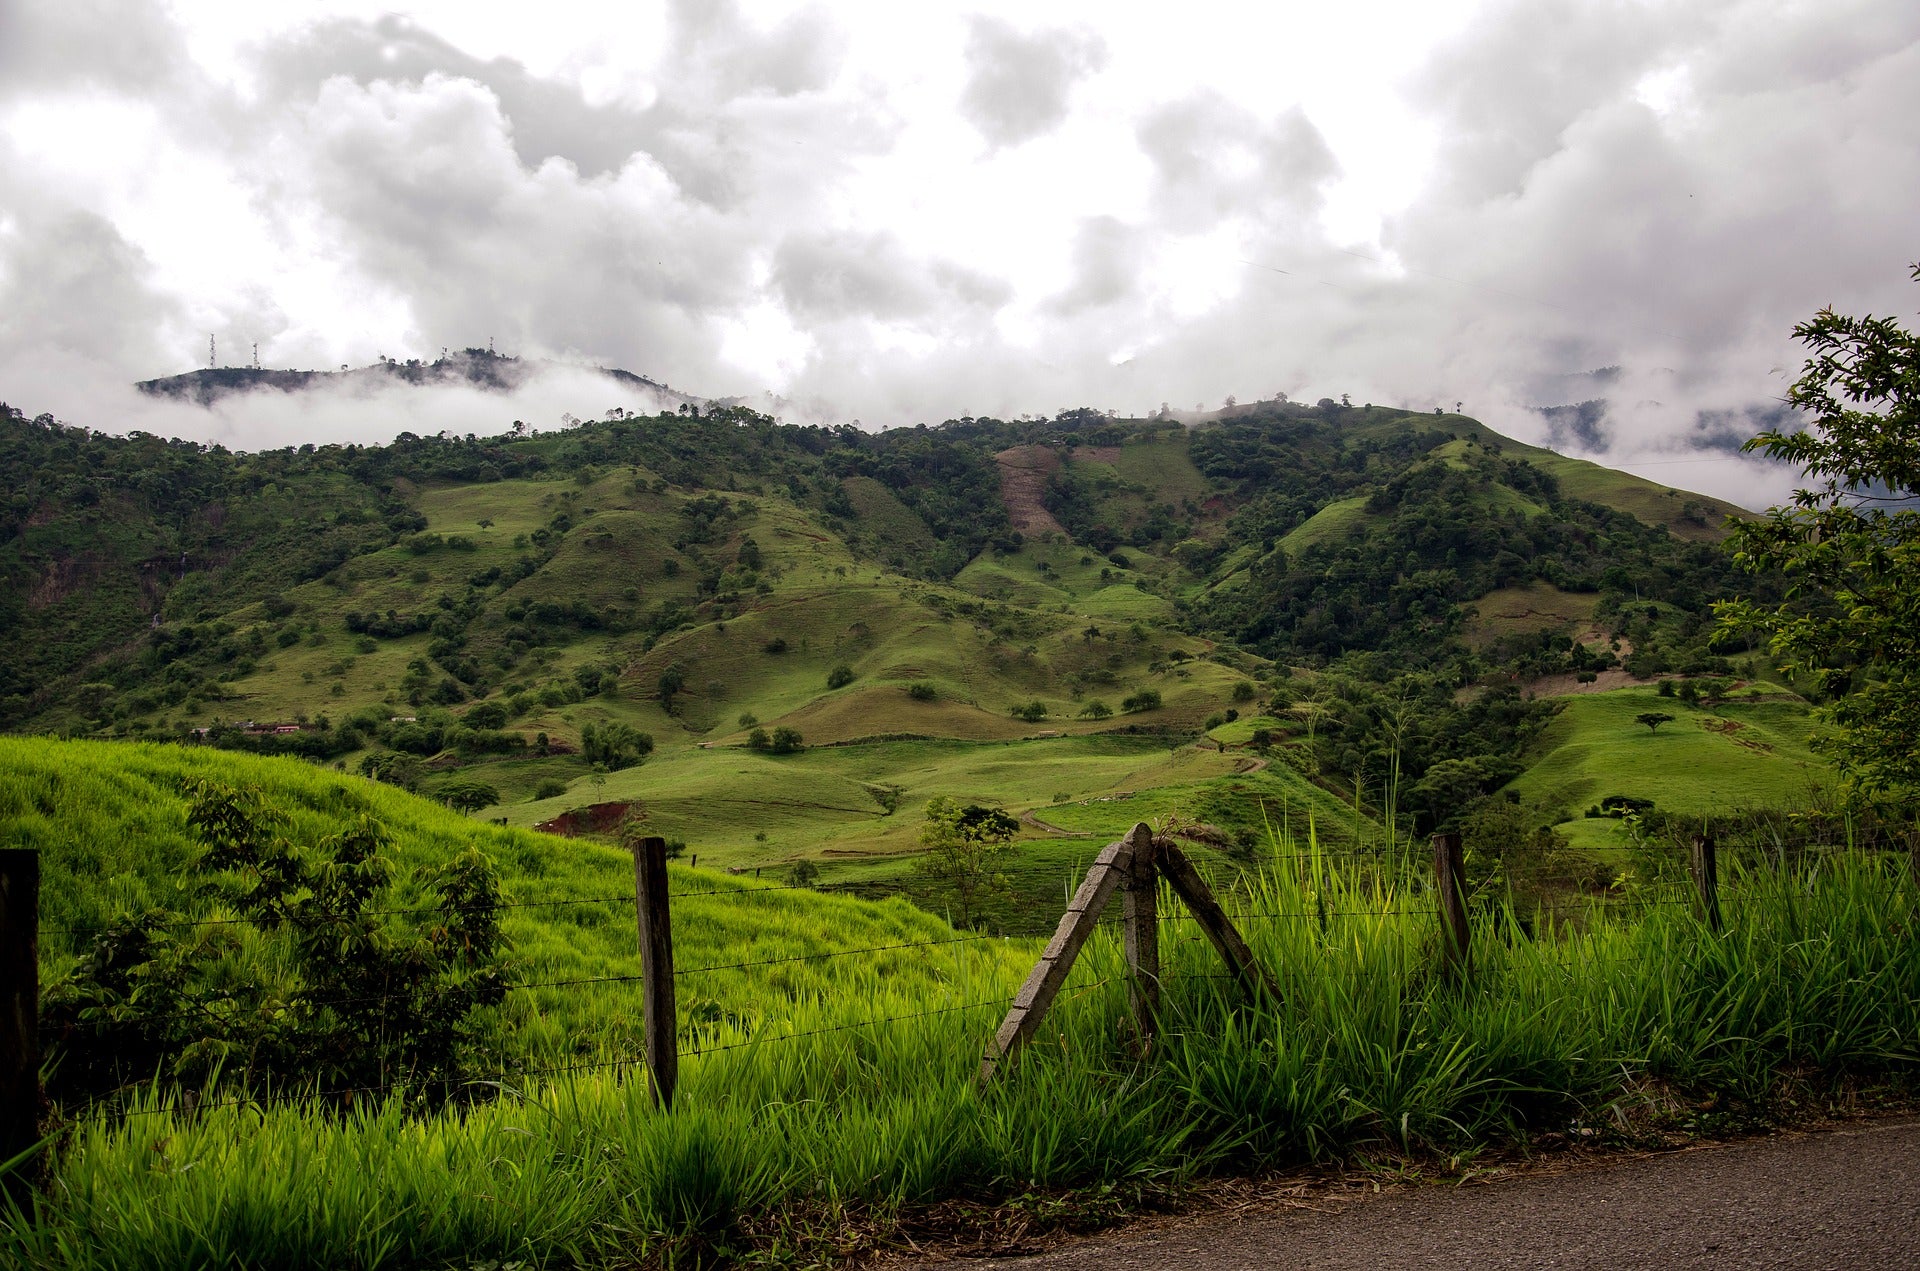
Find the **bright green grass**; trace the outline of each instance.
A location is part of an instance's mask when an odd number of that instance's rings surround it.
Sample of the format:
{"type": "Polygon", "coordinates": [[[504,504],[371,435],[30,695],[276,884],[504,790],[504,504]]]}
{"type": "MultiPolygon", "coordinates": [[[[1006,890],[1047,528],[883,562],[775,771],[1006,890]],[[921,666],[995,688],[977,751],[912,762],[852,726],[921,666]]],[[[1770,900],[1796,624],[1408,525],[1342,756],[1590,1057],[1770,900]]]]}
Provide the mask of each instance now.
{"type": "Polygon", "coordinates": [[[908,851],[917,846],[922,811],[929,800],[940,795],[1020,812],[1034,808],[1045,818],[1057,794],[1073,799],[1171,782],[1185,784],[1235,773],[1241,760],[1183,746],[1174,758],[1160,739],[1095,735],[994,743],[942,740],[815,748],[790,756],[769,756],[734,747],[675,752],[633,769],[607,775],[602,784],[575,784],[564,797],[495,810],[517,825],[530,825],[586,802],[640,800],[656,833],[685,839],[702,860],[716,865],[767,866],[828,850],[866,854],[908,851]],[[898,808],[888,816],[870,790],[881,785],[900,789],[898,808]]]}
{"type": "Polygon", "coordinates": [[[769,1215],[830,1217],[850,1207],[883,1226],[900,1205],[962,1196],[988,1202],[1044,1189],[1125,1187],[1375,1152],[1453,1151],[1616,1120],[1677,1102],[1766,1115],[1786,1072],[1817,1088],[1851,1079],[1909,1081],[1920,1066],[1920,945],[1903,935],[1916,903],[1906,873],[1843,857],[1788,880],[1735,874],[1728,879],[1728,933],[1714,938],[1680,905],[1595,919],[1578,938],[1510,942],[1483,925],[1464,986],[1437,973],[1434,917],[1425,896],[1338,871],[1281,843],[1270,874],[1227,900],[1280,996],[1243,1006],[1208,948],[1168,911],[1161,1043],[1144,1062],[1128,1044],[1124,961],[1111,934],[1094,936],[1034,1047],[982,1092],[974,1077],[979,1054],[1018,978],[1018,961],[957,970],[937,988],[873,974],[816,996],[770,990],[753,1020],[717,1019],[683,1036],[683,1052],[748,1040],[743,1048],[684,1055],[675,1111],[657,1112],[642,1081],[595,1073],[506,1082],[506,1098],[467,1111],[412,1120],[390,1105],[327,1118],[289,1107],[175,1113],[156,1095],[151,1116],[82,1118],[62,1149],[39,1217],[0,1233],[0,1260],[60,1268],[244,1265],[416,1268],[514,1259],[545,1267],[688,1258],[739,1242],[735,1224],[756,1215],[763,1249],[799,1234],[768,1232],[769,1215]]]}
{"type": "Polygon", "coordinates": [[[1530,803],[1574,816],[1605,795],[1617,793],[1651,799],[1663,810],[1685,814],[1720,813],[1758,807],[1792,807],[1801,804],[1810,785],[1824,777],[1828,768],[1808,748],[1813,726],[1804,704],[1789,700],[1727,701],[1715,710],[1693,710],[1647,687],[1561,698],[1563,708],[1535,745],[1531,767],[1509,786],[1530,803]],[[1642,712],[1664,712],[1676,718],[1653,733],[1633,719],[1642,712]]]}
{"type": "Polygon", "coordinates": [[[1280,540],[1279,545],[1289,555],[1295,555],[1316,544],[1339,542],[1352,529],[1367,519],[1366,495],[1330,502],[1280,540]]]}
{"type": "MultiPolygon", "coordinates": [[[[520,982],[638,974],[631,856],[589,840],[559,838],[480,823],[400,791],[291,760],[270,760],[200,748],[0,737],[0,847],[31,847],[42,852],[42,955],[50,974],[59,974],[85,940],[81,930],[157,904],[207,916],[205,901],[179,884],[180,870],[202,850],[185,825],[184,780],[194,776],[261,789],[269,805],[287,813],[294,842],[315,842],[349,816],[371,815],[384,826],[401,872],[447,860],[472,843],[494,862],[511,903],[504,920],[520,982]],[[605,903],[553,905],[583,898],[605,898],[605,903]]],[[[707,893],[676,903],[676,953],[688,1019],[709,1008],[735,1020],[764,1016],[770,991],[784,1000],[888,980],[898,992],[928,991],[957,975],[1014,973],[1022,956],[992,943],[913,951],[852,963],[795,960],[746,984],[737,970],[692,975],[690,969],[762,958],[801,958],[851,947],[947,940],[954,934],[943,922],[899,899],[879,904],[799,890],[764,890],[747,881],[675,865],[670,870],[674,891],[707,893]]],[[[633,985],[562,987],[515,992],[501,1010],[500,1049],[516,1063],[607,1053],[630,1054],[638,1041],[639,1001],[633,985]]],[[[403,881],[387,907],[405,907],[419,898],[403,881]]]]}

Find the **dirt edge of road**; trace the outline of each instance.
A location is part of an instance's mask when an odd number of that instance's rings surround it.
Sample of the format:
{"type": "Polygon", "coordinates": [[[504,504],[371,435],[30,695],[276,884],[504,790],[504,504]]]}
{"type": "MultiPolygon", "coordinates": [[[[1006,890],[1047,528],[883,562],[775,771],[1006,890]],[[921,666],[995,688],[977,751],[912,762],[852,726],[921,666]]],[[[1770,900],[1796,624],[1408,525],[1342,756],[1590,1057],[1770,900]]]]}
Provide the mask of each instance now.
{"type": "Polygon", "coordinates": [[[941,1263],[1027,1257],[1058,1251],[1096,1237],[1141,1237],[1211,1217],[1230,1218],[1293,1210],[1334,1213],[1377,1196],[1435,1186],[1469,1187],[1559,1175],[1773,1139],[1804,1137],[1842,1129],[1911,1123],[1920,1117],[1920,1096],[1879,1096],[1874,1101],[1740,1132],[1686,1135],[1675,1132],[1624,1137],[1544,1135],[1527,1145],[1509,1145],[1446,1156],[1380,1156],[1340,1165],[1298,1167],[1256,1176],[1202,1179],[1178,1188],[1141,1188],[1130,1196],[1112,1192],[1035,1195],[998,1205],[948,1202],[903,1214],[891,1235],[841,1264],[876,1271],[908,1271],[941,1263]]]}

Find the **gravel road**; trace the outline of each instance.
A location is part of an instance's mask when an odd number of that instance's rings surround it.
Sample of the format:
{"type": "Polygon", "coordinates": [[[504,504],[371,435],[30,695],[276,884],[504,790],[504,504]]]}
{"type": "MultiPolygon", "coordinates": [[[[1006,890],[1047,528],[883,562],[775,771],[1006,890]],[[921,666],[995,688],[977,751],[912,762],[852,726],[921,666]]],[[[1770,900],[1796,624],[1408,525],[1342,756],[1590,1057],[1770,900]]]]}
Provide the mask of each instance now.
{"type": "Polygon", "coordinates": [[[1673,1268],[1873,1268],[1878,1271],[1920,1267],[1920,1120],[1861,1124],[1650,1156],[1619,1158],[1559,1172],[1521,1171],[1483,1183],[1396,1188],[1355,1199],[1320,1198],[1153,1221],[1068,1245],[1035,1257],[968,1260],[969,1267],[1117,1271],[1266,1268],[1673,1268]]]}

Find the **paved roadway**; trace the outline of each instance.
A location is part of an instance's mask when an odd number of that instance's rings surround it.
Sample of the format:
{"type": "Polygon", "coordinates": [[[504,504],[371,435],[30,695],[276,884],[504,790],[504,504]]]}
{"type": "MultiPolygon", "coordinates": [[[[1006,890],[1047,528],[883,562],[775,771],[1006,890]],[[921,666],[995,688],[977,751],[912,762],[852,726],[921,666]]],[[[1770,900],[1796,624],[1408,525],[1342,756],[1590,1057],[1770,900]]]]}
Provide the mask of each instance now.
{"type": "Polygon", "coordinates": [[[1028,1271],[1169,1271],[1188,1267],[1213,1271],[1294,1267],[1378,1271],[1396,1268],[1869,1268],[1873,1271],[1920,1268],[1920,1120],[1855,1125],[1670,1153],[1600,1161],[1563,1172],[1519,1172],[1481,1184],[1397,1188],[1351,1200],[1333,1198],[1270,1202],[1234,1213],[1203,1213],[1124,1228],[1031,1257],[967,1260],[967,1267],[1028,1271]]]}

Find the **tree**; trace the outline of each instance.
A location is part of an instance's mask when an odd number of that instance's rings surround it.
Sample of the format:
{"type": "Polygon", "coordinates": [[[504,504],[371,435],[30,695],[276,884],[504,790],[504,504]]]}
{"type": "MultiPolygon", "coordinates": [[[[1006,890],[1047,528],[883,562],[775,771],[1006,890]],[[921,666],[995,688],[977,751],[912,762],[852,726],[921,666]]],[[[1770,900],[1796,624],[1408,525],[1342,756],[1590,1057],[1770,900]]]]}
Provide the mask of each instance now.
{"type": "Polygon", "coordinates": [[[1651,732],[1656,732],[1661,724],[1673,721],[1675,717],[1666,712],[1641,712],[1635,716],[1635,722],[1647,726],[1651,732]]]}
{"type": "Polygon", "coordinates": [[[1144,689],[1123,699],[1122,708],[1128,713],[1139,713],[1160,709],[1163,699],[1157,689],[1144,689]]]}
{"type": "Polygon", "coordinates": [[[1850,795],[1910,804],[1920,793],[1920,682],[1920,512],[1911,501],[1920,495],[1920,339],[1888,318],[1853,318],[1825,309],[1793,332],[1812,352],[1786,401],[1807,419],[1804,429],[1763,431],[1744,447],[1798,465],[1809,484],[1762,518],[1734,523],[1730,541],[1737,563],[1756,573],[1780,571],[1786,583],[1780,602],[1734,601],[1716,606],[1721,629],[1734,634],[1764,633],[1783,670],[1828,699],[1818,710],[1833,731],[1818,742],[1838,766],[1850,795]]]}
{"type": "Polygon", "coordinates": [[[651,753],[655,743],[652,736],[619,722],[610,722],[601,725],[587,724],[582,731],[582,754],[589,762],[600,765],[609,770],[617,770],[635,765],[651,753]]]}
{"type": "Polygon", "coordinates": [[[925,851],[915,862],[915,868],[952,892],[958,911],[958,925],[964,928],[973,926],[981,902],[991,895],[1007,891],[1008,881],[998,866],[1011,851],[1011,841],[1018,830],[1018,822],[1004,812],[975,805],[962,806],[952,799],[941,795],[928,802],[921,838],[925,851]]]}
{"type": "Polygon", "coordinates": [[[783,755],[796,753],[804,749],[803,737],[799,731],[789,727],[781,726],[773,729],[768,748],[770,754],[783,755]]]}
{"type": "Polygon", "coordinates": [[[826,685],[829,690],[835,690],[854,682],[855,675],[851,667],[845,664],[839,664],[830,670],[827,677],[826,685]]]}
{"type": "Polygon", "coordinates": [[[439,792],[442,800],[455,809],[464,812],[474,812],[500,803],[497,788],[488,783],[475,779],[458,779],[444,785],[439,792]]]}
{"type": "Polygon", "coordinates": [[[1093,699],[1088,702],[1079,713],[1081,717],[1097,720],[1109,718],[1113,713],[1111,708],[1105,702],[1098,699],[1093,699]]]}

